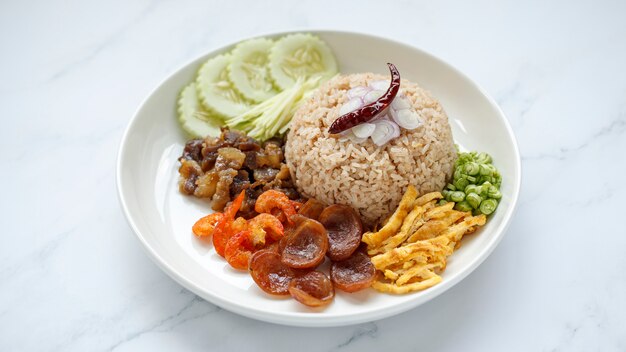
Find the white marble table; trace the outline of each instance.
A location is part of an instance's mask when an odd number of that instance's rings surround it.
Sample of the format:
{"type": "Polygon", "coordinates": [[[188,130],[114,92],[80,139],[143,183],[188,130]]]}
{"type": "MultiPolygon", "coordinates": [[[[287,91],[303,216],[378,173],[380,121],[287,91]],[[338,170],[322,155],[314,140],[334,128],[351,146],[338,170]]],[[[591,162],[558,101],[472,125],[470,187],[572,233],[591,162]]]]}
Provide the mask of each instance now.
{"type": "Polygon", "coordinates": [[[494,2],[396,1],[394,6],[364,1],[284,1],[197,1],[39,1],[4,1],[0,3],[0,163],[2,171],[0,270],[0,351],[56,351],[253,350],[344,351],[378,350],[475,351],[626,351],[626,186],[626,3],[622,1],[494,2]],[[523,185],[520,207],[504,240],[486,262],[460,284],[433,301],[397,317],[355,326],[321,329],[283,327],[240,317],[206,302],[179,286],[148,259],[123,217],[115,194],[115,156],[123,129],[142,99],[173,69],[209,49],[256,33],[297,28],[330,28],[362,31],[389,37],[421,47],[456,66],[480,83],[501,105],[517,134],[523,159],[523,185]]]}

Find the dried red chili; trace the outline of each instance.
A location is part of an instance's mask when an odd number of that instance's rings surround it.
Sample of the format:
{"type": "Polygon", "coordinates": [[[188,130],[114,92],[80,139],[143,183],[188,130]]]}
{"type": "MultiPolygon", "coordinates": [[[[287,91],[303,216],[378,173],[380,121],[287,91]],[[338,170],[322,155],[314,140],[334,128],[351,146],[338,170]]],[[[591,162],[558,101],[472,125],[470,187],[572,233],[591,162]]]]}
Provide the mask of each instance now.
{"type": "Polygon", "coordinates": [[[329,129],[329,133],[334,134],[342,132],[360,124],[370,121],[389,106],[396,96],[400,87],[400,75],[395,65],[387,62],[391,75],[391,79],[390,86],[384,95],[377,100],[358,109],[338,117],[331,125],[329,129]]]}

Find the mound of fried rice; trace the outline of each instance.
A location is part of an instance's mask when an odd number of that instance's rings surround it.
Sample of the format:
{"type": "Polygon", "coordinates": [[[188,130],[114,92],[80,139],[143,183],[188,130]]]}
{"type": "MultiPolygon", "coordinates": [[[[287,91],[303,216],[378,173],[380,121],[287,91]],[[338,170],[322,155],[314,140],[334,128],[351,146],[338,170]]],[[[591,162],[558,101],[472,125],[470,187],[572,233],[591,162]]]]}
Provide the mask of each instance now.
{"type": "Polygon", "coordinates": [[[299,191],[305,196],[314,198],[326,204],[343,204],[351,206],[359,212],[365,224],[371,227],[390,215],[396,208],[408,185],[413,184],[420,194],[441,190],[452,176],[456,152],[447,116],[439,102],[416,84],[402,79],[401,91],[409,100],[422,118],[423,124],[415,130],[402,130],[401,135],[381,148],[369,139],[359,145],[328,133],[328,128],[338,116],[340,107],[348,100],[347,91],[355,86],[366,86],[369,82],[389,78],[381,75],[365,73],[338,76],[322,85],[297,111],[292,120],[285,147],[286,160],[299,191]]]}

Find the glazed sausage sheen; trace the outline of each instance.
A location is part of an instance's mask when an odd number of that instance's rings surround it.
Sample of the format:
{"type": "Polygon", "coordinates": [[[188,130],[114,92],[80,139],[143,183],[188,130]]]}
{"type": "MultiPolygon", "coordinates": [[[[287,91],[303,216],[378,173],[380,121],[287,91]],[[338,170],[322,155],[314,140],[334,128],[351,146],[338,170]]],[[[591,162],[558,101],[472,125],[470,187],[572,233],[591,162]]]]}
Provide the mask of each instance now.
{"type": "Polygon", "coordinates": [[[289,293],[298,301],[310,307],[320,307],[328,304],[333,300],[335,293],[333,285],[330,279],[323,273],[319,271],[310,271],[310,272],[300,277],[291,280],[289,287],[289,293]]]}
{"type": "Polygon", "coordinates": [[[313,198],[310,198],[303,204],[298,213],[299,214],[314,220],[318,220],[320,215],[324,209],[325,205],[313,198]]]}
{"type": "Polygon", "coordinates": [[[355,292],[370,287],[375,278],[376,270],[370,259],[363,250],[358,250],[348,259],[341,261],[332,263],[330,271],[331,280],[335,286],[337,288],[347,292],[355,292]]]}
{"type": "Polygon", "coordinates": [[[249,266],[249,271],[253,279],[262,290],[270,294],[279,295],[289,295],[288,287],[291,280],[297,276],[297,272],[288,266],[282,263],[280,255],[273,250],[269,249],[267,250],[261,250],[254,253],[250,259],[249,266]]]}
{"type": "Polygon", "coordinates": [[[331,260],[336,261],[344,260],[350,257],[356,250],[361,242],[361,237],[363,233],[363,227],[359,215],[350,206],[336,204],[326,207],[319,217],[319,221],[327,231],[329,240],[329,249],[327,254],[331,260]]]}
{"type": "Polygon", "coordinates": [[[290,267],[299,269],[314,268],[323,262],[329,246],[329,241],[327,233],[323,225],[316,221],[311,219],[304,220],[286,240],[282,252],[282,263],[290,267]]]}

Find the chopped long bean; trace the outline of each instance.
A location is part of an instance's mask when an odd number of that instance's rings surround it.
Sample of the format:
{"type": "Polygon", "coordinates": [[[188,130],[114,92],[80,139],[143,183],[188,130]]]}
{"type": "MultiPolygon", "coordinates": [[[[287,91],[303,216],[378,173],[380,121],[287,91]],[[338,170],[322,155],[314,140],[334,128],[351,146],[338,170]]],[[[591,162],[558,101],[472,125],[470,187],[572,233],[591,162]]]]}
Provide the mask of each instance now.
{"type": "Polygon", "coordinates": [[[455,166],[452,182],[448,184],[442,192],[444,198],[439,202],[442,204],[449,202],[455,202],[455,209],[462,211],[471,211],[475,214],[484,214],[488,215],[494,212],[498,205],[502,195],[499,189],[502,181],[501,175],[492,163],[492,158],[488,153],[469,152],[467,153],[459,153],[455,166]]]}

